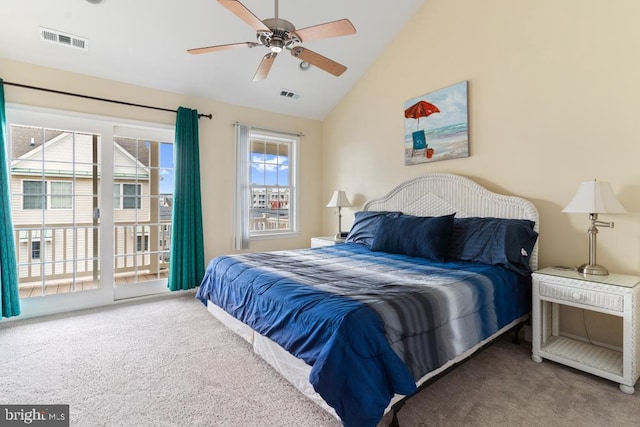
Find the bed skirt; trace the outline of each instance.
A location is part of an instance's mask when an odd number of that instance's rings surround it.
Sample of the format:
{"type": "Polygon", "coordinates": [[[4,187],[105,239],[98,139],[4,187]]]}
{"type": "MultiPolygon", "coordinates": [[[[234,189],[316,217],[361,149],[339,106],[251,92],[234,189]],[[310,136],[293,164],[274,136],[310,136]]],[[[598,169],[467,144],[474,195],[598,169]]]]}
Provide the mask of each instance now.
{"type": "MultiPolygon", "coordinates": [[[[275,342],[255,331],[247,325],[233,317],[209,300],[206,307],[211,314],[228,328],[251,344],[255,353],[272,366],[279,374],[293,385],[303,394],[335,417],[340,420],[334,409],[327,404],[324,400],[314,389],[308,380],[311,367],[302,360],[292,355],[275,342]]],[[[529,318],[529,313],[506,325],[495,333],[437,369],[420,378],[415,384],[419,387],[430,379],[438,375],[460,362],[468,358],[481,348],[496,338],[529,318]]],[[[396,393],[385,410],[385,414],[390,411],[394,404],[407,397],[396,393]]]]}

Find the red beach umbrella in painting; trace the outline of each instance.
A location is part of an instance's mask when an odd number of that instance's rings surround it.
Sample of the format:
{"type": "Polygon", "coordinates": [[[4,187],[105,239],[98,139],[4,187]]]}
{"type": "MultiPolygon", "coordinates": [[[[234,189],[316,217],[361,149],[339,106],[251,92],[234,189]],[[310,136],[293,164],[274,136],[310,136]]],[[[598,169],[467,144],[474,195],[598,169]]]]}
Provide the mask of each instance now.
{"type": "Polygon", "coordinates": [[[440,111],[438,107],[426,101],[422,100],[405,109],[404,114],[405,118],[409,118],[418,119],[418,129],[419,127],[419,119],[422,117],[427,117],[434,113],[439,113],[440,111]]]}

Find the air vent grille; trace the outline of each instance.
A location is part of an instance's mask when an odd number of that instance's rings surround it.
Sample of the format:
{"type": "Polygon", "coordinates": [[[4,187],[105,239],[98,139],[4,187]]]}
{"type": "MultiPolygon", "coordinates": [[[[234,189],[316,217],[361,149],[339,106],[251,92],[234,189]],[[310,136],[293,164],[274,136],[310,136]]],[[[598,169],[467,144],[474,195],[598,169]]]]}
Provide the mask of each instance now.
{"type": "Polygon", "coordinates": [[[301,95],[300,93],[297,93],[290,90],[284,89],[282,89],[280,93],[280,96],[287,98],[294,99],[299,99],[301,95]]]}
{"type": "Polygon", "coordinates": [[[60,32],[60,31],[40,27],[40,37],[42,41],[44,41],[66,46],[83,50],[88,50],[88,40],[84,38],[60,32]]]}

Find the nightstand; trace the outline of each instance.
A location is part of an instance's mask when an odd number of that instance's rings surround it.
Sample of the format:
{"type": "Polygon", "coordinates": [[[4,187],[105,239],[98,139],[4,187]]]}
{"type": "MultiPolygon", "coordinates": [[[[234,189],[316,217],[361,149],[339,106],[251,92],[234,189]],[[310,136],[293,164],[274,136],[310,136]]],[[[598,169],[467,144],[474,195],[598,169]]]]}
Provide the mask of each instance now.
{"type": "Polygon", "coordinates": [[[617,382],[624,393],[633,394],[635,384],[640,374],[640,353],[637,347],[640,342],[640,329],[638,325],[640,294],[640,277],[618,274],[611,274],[607,276],[584,276],[576,271],[550,267],[533,273],[533,294],[532,321],[533,325],[532,358],[536,363],[548,359],[617,382]],[[593,344],[588,341],[566,336],[559,329],[560,305],[608,314],[622,318],[623,332],[621,350],[593,344]]]}
{"type": "Polygon", "coordinates": [[[321,247],[325,246],[329,246],[337,244],[344,243],[344,240],[337,240],[332,236],[321,236],[317,237],[312,237],[311,240],[311,248],[321,247]]]}

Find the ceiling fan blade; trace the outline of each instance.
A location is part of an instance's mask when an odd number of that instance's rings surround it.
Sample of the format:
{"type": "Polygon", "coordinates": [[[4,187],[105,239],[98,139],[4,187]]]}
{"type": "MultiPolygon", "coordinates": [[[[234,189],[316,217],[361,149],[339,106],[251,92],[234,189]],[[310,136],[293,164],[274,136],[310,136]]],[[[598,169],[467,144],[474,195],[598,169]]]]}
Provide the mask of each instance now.
{"type": "Polygon", "coordinates": [[[356,30],[352,23],[347,19],[338,20],[300,29],[295,31],[302,42],[307,42],[307,41],[355,34],[356,30]]]}
{"type": "Polygon", "coordinates": [[[241,3],[236,0],[218,0],[219,3],[241,19],[258,32],[261,31],[269,32],[270,31],[268,27],[248,9],[241,3]]]}
{"type": "Polygon", "coordinates": [[[239,43],[220,45],[189,49],[187,51],[188,53],[193,54],[200,54],[213,52],[232,49],[237,48],[242,48],[247,47],[252,48],[257,46],[260,44],[253,42],[243,42],[239,43]]]}
{"type": "Polygon", "coordinates": [[[300,46],[297,46],[291,49],[291,54],[295,57],[303,61],[305,61],[335,76],[339,76],[346,71],[347,67],[308,49],[300,46]]]}
{"type": "Polygon", "coordinates": [[[278,54],[274,52],[270,52],[264,56],[254,76],[253,81],[258,81],[266,79],[272,66],[274,61],[278,54]]]}

